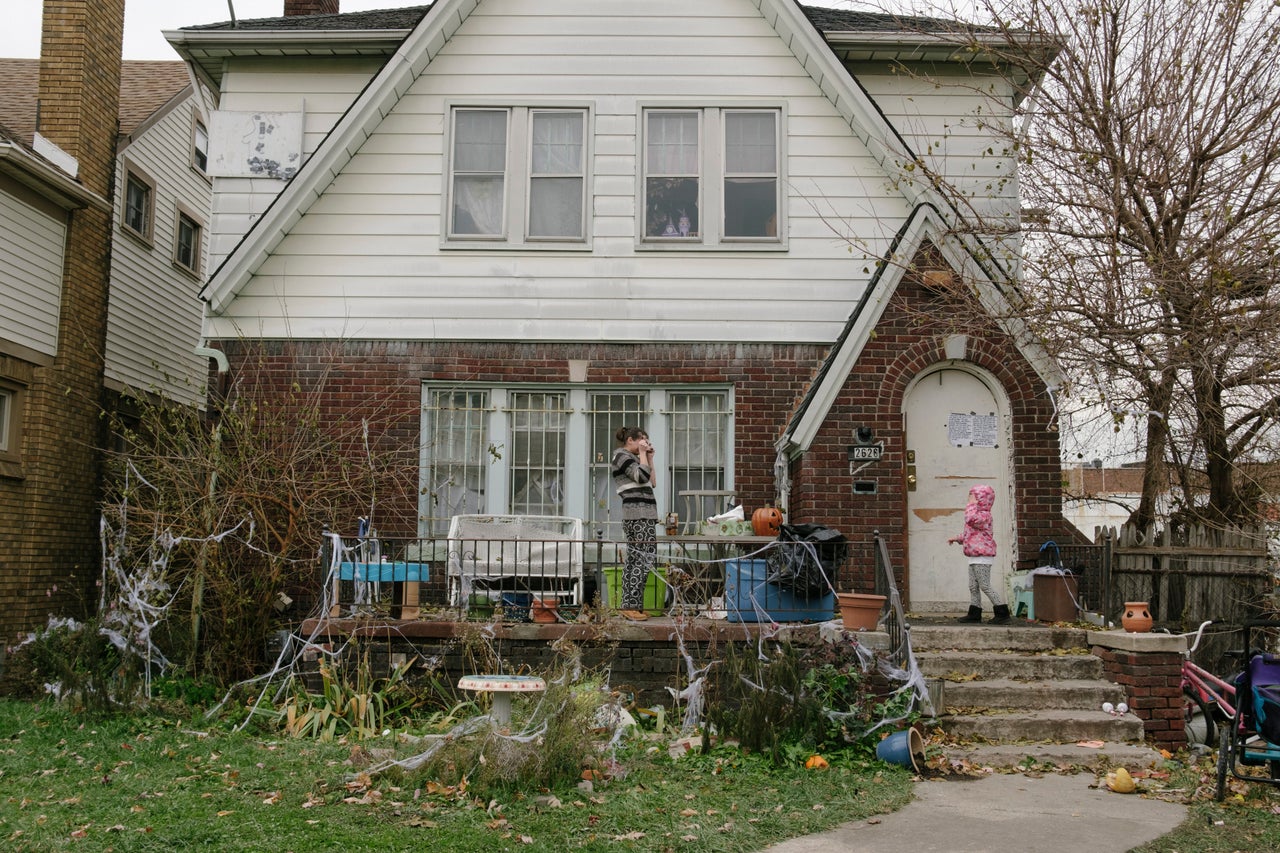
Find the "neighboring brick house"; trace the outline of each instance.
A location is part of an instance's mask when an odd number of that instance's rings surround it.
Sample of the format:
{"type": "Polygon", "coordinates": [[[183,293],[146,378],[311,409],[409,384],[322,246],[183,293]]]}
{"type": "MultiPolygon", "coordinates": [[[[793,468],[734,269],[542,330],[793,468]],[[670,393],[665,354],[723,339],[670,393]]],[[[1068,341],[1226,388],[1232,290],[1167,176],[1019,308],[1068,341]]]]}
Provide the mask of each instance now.
{"type": "Polygon", "coordinates": [[[87,602],[93,602],[97,565],[97,506],[100,479],[101,405],[111,231],[111,198],[125,0],[47,0],[44,13],[36,134],[28,145],[11,126],[5,163],[21,165],[26,177],[7,170],[6,178],[21,183],[20,191],[6,193],[6,201],[34,214],[27,222],[11,216],[0,225],[0,250],[6,255],[0,280],[0,388],[4,388],[8,441],[0,472],[0,604],[6,645],[23,631],[43,623],[49,613],[82,613],[87,602]]]}
{"type": "Polygon", "coordinates": [[[957,48],[946,23],[803,7],[789,0],[655,0],[641,4],[548,0],[440,0],[431,6],[368,13],[297,15],[184,28],[165,35],[219,99],[209,152],[215,179],[205,337],[227,352],[234,373],[259,380],[329,386],[325,413],[334,420],[360,413],[370,401],[400,417],[420,446],[419,502],[381,508],[384,533],[440,534],[458,511],[574,515],[613,538],[620,532],[606,469],[616,426],[639,422],[659,446],[661,509],[679,511],[685,490],[729,490],[749,508],[780,500],[792,521],[825,522],[851,537],[855,556],[839,587],[866,590],[871,583],[870,535],[884,534],[913,608],[944,611],[967,599],[962,559],[945,541],[959,531],[967,488],[975,481],[996,485],[1000,572],[1063,531],[1053,363],[1022,329],[970,334],[948,327],[947,282],[959,281],[997,310],[1011,291],[1010,245],[980,241],[913,166],[923,154],[987,215],[1018,226],[1016,164],[989,128],[1010,118],[1017,96],[1013,83],[957,48]]]}
{"type": "Polygon", "coordinates": [[[4,643],[44,623],[50,614],[81,614],[98,603],[94,585],[100,574],[98,534],[101,450],[108,439],[103,411],[126,411],[135,398],[155,395],[187,405],[203,406],[209,361],[198,352],[202,307],[197,295],[205,273],[211,180],[207,174],[207,125],[201,101],[182,62],[120,62],[123,0],[102,4],[53,0],[45,4],[42,59],[0,59],[0,357],[0,542],[0,604],[4,643]]]}

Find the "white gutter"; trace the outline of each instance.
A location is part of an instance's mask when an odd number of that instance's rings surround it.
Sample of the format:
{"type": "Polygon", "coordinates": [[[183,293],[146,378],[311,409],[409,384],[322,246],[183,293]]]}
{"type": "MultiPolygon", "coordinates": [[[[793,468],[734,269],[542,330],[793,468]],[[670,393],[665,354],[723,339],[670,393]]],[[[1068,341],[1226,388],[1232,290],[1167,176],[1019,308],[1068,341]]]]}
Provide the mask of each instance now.
{"type": "Polygon", "coordinates": [[[67,210],[91,207],[100,211],[109,212],[113,209],[110,202],[85,187],[51,164],[19,145],[9,142],[0,142],[0,172],[6,174],[67,210]]]}

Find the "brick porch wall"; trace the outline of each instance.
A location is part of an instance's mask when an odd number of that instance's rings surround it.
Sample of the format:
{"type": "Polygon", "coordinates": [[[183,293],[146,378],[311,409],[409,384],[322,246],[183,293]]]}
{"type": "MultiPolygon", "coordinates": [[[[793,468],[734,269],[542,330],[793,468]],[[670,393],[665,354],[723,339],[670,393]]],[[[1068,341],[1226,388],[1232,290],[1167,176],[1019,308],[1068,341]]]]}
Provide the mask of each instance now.
{"type": "Polygon", "coordinates": [[[1102,660],[1106,679],[1124,687],[1131,712],[1142,720],[1147,739],[1159,747],[1172,751],[1186,747],[1181,684],[1181,656],[1175,652],[1132,652],[1095,645],[1091,652],[1102,660]]]}

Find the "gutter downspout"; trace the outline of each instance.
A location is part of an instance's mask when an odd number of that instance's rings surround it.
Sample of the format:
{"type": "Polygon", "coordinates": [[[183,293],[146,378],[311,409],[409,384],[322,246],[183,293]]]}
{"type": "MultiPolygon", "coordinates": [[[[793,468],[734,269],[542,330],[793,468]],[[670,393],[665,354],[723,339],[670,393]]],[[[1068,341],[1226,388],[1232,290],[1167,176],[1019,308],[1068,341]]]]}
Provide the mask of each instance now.
{"type": "MultiPolygon", "coordinates": [[[[200,546],[194,579],[191,608],[191,635],[192,647],[190,664],[193,668],[198,656],[203,607],[203,597],[210,540],[210,533],[206,532],[200,546]]],[[[212,463],[207,490],[205,527],[208,532],[213,523],[213,502],[216,490],[218,471],[221,454],[222,426],[220,417],[212,433],[212,463]]],[[[196,355],[216,361],[218,375],[224,375],[229,372],[229,361],[225,353],[218,349],[198,345],[194,350],[196,355]]]]}

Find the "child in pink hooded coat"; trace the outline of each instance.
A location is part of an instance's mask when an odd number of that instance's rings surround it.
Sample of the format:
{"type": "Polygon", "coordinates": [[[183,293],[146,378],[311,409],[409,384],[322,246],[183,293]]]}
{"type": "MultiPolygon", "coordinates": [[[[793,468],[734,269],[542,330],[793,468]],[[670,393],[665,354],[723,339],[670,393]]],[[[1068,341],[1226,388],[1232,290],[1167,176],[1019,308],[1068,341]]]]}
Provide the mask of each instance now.
{"type": "Polygon", "coordinates": [[[962,544],[963,552],[968,559],[970,602],[967,614],[957,621],[965,623],[978,623],[982,621],[981,594],[985,594],[993,606],[992,624],[1004,624],[1010,621],[1009,608],[991,582],[991,573],[996,553],[996,544],[993,531],[992,510],[995,498],[994,489],[988,485],[980,484],[971,487],[964,517],[964,531],[962,535],[948,540],[950,544],[962,544]]]}

